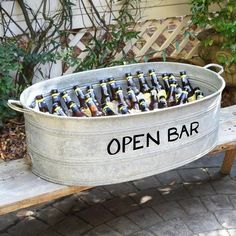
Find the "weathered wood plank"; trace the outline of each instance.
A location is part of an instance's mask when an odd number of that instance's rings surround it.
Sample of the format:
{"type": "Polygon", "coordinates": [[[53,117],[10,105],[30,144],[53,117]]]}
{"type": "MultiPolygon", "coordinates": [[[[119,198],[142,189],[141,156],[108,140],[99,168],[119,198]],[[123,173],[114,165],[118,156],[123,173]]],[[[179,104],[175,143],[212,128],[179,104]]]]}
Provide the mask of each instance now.
{"type": "MultiPolygon", "coordinates": [[[[21,160],[12,161],[5,163],[0,163],[0,215],[23,208],[48,201],[78,192],[91,188],[86,186],[77,187],[69,186],[65,186],[48,182],[32,174],[31,169],[29,165],[25,160],[21,159],[21,160]]],[[[221,109],[220,121],[220,125],[218,145],[211,153],[212,154],[223,151],[228,150],[232,150],[236,148],[236,106],[233,106],[221,109]]],[[[227,170],[229,169],[233,162],[233,158],[230,158],[230,162],[231,163],[227,162],[227,170]]],[[[227,161],[229,159],[226,154],[227,161]]]]}
{"type": "Polygon", "coordinates": [[[90,188],[91,187],[83,187],[65,186],[57,184],[52,183],[44,180],[36,176],[31,172],[30,167],[25,160],[21,159],[21,160],[12,161],[5,163],[0,164],[0,215],[19,209],[45,202],[64,196],[90,188]]]}

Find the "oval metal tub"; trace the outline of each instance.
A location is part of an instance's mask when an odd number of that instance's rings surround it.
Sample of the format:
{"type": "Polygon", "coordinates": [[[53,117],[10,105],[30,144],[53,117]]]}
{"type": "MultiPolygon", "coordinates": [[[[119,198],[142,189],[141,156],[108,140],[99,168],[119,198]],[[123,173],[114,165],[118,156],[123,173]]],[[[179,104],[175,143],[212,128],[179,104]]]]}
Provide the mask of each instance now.
{"type": "Polygon", "coordinates": [[[218,134],[221,94],[225,84],[220,74],[206,68],[179,63],[158,62],[154,63],[145,63],[114,67],[72,74],[34,84],[25,90],[20,97],[20,102],[9,101],[9,105],[13,108],[24,112],[25,117],[28,152],[32,160],[32,172],[47,180],[57,183],[69,185],[80,185],[95,186],[129,181],[149,176],[170,170],[193,161],[208,153],[216,146],[218,134]],[[30,106],[36,95],[41,94],[49,94],[50,89],[57,88],[61,90],[70,89],[75,85],[84,86],[97,83],[99,80],[113,76],[125,86],[124,76],[126,72],[136,73],[137,69],[146,72],[150,69],[155,69],[157,73],[171,72],[177,75],[181,71],[186,70],[191,79],[191,83],[200,87],[207,96],[203,99],[195,102],[169,108],[135,114],[104,117],[78,118],[53,116],[33,110],[30,106]],[[18,108],[19,103],[24,108],[18,108]]]}

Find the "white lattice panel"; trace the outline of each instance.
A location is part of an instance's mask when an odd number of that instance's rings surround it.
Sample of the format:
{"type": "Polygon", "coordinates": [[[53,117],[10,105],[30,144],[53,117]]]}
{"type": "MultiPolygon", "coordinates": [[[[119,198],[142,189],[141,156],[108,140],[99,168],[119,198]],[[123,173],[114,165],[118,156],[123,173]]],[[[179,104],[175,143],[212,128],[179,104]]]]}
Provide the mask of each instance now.
{"type": "MultiPolygon", "coordinates": [[[[139,38],[130,42],[123,48],[124,52],[133,57],[138,61],[142,62],[153,57],[163,57],[163,51],[165,56],[178,58],[185,59],[189,59],[193,57],[197,52],[197,48],[199,43],[198,40],[191,36],[194,33],[190,31],[186,32],[186,26],[188,25],[190,17],[186,16],[188,17],[170,18],[163,20],[150,20],[137,24],[135,30],[140,31],[139,38]]],[[[70,40],[69,45],[72,46],[76,46],[76,51],[78,58],[82,59],[86,57],[87,52],[83,52],[93,33],[92,29],[81,29],[76,34],[75,30],[69,37],[70,40]]],[[[66,69],[65,74],[72,73],[76,69],[71,67],[66,69]]],[[[117,55],[116,59],[122,59],[122,53],[117,55]]]]}

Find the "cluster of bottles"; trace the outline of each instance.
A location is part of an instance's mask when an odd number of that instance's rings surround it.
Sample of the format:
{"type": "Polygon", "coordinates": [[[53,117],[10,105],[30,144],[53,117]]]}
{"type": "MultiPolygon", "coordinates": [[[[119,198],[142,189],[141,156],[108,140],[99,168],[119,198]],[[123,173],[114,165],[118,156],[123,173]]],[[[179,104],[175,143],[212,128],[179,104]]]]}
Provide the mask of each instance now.
{"type": "Polygon", "coordinates": [[[139,90],[131,73],[126,73],[127,89],[126,95],[119,83],[113,77],[106,80],[100,80],[99,84],[101,92],[101,97],[99,100],[92,85],[87,86],[85,93],[79,86],[73,86],[73,91],[76,96],[78,101],[73,100],[67,91],[60,92],[56,89],[51,90],[52,109],[49,109],[44,97],[41,95],[36,96],[35,108],[42,112],[63,116],[86,117],[91,116],[95,117],[100,116],[107,116],[121,114],[128,114],[134,112],[142,112],[174,106],[201,99],[205,96],[199,87],[194,88],[191,84],[188,76],[185,71],[180,72],[181,86],[174,74],[163,73],[162,76],[163,85],[160,81],[154,70],[149,70],[149,76],[151,83],[151,87],[148,83],[146,77],[143,72],[138,71],[137,76],[139,84],[139,90]],[[65,105],[61,104],[63,100],[65,105]]]}

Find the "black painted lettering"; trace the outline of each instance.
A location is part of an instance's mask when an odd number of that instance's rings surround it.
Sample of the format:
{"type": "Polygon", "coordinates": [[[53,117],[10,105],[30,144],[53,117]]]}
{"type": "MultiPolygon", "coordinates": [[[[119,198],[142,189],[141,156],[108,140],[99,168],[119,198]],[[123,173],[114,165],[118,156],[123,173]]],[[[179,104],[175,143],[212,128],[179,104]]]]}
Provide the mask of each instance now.
{"type": "Polygon", "coordinates": [[[126,145],[130,144],[132,141],[132,137],[128,136],[124,136],[126,137],[123,137],[122,142],[122,151],[124,154],[125,150],[126,145]]]}
{"type": "Polygon", "coordinates": [[[168,131],[168,142],[176,141],[179,137],[178,133],[177,132],[177,128],[173,127],[171,128],[169,128],[168,131]]]}
{"type": "Polygon", "coordinates": [[[136,138],[143,137],[144,135],[145,134],[140,134],[138,135],[134,135],[133,138],[133,150],[143,149],[141,148],[145,147],[143,145],[139,146],[136,145],[139,144],[141,141],[136,138]]]}
{"type": "Polygon", "coordinates": [[[179,138],[180,140],[182,137],[183,133],[186,133],[187,137],[189,137],[189,134],[187,129],[185,125],[183,125],[182,128],[179,138]]]}
{"type": "Polygon", "coordinates": [[[194,130],[195,133],[198,133],[198,130],[197,130],[199,127],[199,122],[192,122],[190,126],[190,134],[192,135],[194,130]]]}
{"type": "Polygon", "coordinates": [[[117,154],[120,150],[121,146],[119,140],[114,138],[114,139],[111,140],[107,147],[107,152],[110,154],[108,155],[113,155],[117,154]],[[111,151],[111,148],[113,143],[114,143],[113,147],[115,144],[116,151],[114,152],[111,151]]]}
{"type": "Polygon", "coordinates": [[[147,135],[147,147],[149,147],[150,141],[150,140],[157,144],[158,146],[160,143],[160,138],[159,131],[157,131],[157,136],[155,140],[148,132],[147,135]]]}

